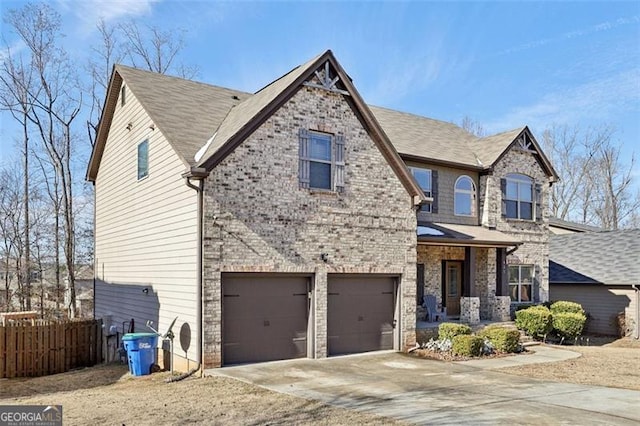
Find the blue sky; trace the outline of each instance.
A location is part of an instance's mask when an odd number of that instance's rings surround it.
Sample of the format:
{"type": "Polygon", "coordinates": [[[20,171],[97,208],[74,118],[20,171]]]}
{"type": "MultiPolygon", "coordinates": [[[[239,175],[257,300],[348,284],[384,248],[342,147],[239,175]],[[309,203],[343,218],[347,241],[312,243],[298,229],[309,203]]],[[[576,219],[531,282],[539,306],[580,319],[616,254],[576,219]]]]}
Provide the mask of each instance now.
{"type": "MultiPolygon", "coordinates": [[[[292,68],[327,49],[332,49],[364,98],[369,103],[458,123],[467,115],[479,122],[492,134],[527,124],[539,138],[545,128],[554,123],[575,126],[611,124],[617,129],[616,136],[624,145],[627,157],[634,151],[640,156],[640,2],[340,2],[244,2],[121,0],[53,0],[52,4],[63,16],[67,48],[80,67],[84,63],[88,46],[97,43],[95,24],[101,15],[110,23],[131,19],[167,28],[181,27],[187,30],[182,61],[200,68],[198,81],[249,91],[255,91],[292,68]]],[[[7,160],[13,150],[13,138],[9,118],[3,113],[0,134],[0,162],[7,160]]],[[[2,0],[2,11],[20,6],[22,2],[2,0]]],[[[10,44],[13,36],[3,24],[2,34],[10,44]]],[[[640,180],[639,163],[636,167],[636,179],[640,180]]]]}

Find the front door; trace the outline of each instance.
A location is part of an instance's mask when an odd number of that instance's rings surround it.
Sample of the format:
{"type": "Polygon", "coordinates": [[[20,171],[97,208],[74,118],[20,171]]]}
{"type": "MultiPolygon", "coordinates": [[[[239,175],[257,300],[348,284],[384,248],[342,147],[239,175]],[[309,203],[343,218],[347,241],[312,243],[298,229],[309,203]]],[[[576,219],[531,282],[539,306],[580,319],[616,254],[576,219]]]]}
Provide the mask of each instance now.
{"type": "Polygon", "coordinates": [[[462,291],[462,262],[456,261],[447,261],[445,264],[445,280],[446,308],[448,316],[460,316],[460,299],[462,291]]]}

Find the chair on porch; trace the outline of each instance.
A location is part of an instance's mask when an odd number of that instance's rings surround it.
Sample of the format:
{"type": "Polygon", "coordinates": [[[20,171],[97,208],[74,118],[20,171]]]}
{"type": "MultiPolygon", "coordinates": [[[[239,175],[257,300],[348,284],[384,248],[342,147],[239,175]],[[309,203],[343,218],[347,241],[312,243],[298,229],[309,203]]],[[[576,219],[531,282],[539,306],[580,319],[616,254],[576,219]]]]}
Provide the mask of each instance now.
{"type": "Polygon", "coordinates": [[[431,295],[425,295],[423,305],[427,312],[427,318],[426,318],[428,322],[433,322],[446,321],[446,313],[443,309],[439,309],[437,305],[437,300],[435,296],[431,295]]]}

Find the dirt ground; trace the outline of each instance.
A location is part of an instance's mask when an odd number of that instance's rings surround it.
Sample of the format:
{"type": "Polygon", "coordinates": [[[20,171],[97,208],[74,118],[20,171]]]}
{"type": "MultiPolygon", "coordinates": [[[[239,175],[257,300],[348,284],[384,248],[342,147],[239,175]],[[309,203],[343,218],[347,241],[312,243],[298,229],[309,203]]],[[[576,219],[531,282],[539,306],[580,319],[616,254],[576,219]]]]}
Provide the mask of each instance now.
{"type": "MultiPolygon", "coordinates": [[[[519,367],[511,367],[498,370],[502,372],[553,381],[621,388],[635,390],[640,390],[640,341],[630,338],[618,339],[591,337],[588,346],[561,346],[562,349],[578,352],[583,355],[578,358],[561,362],[527,365],[519,367]]],[[[530,348],[535,351],[535,347],[530,348]]]]}
{"type": "Polygon", "coordinates": [[[155,424],[183,424],[187,423],[208,424],[276,425],[288,424],[355,425],[359,424],[376,425],[400,424],[389,419],[329,406],[322,403],[277,393],[231,379],[218,377],[190,378],[174,383],[163,383],[169,373],[159,373],[142,377],[131,377],[125,365],[111,365],[99,366],[51,376],[27,379],[0,379],[0,405],[25,404],[62,405],[64,425],[113,424],[126,425],[155,424]]]}
{"type": "MultiPolygon", "coordinates": [[[[0,405],[15,404],[62,405],[64,421],[66,425],[107,424],[131,425],[146,424],[181,424],[185,423],[262,425],[295,424],[348,425],[366,424],[377,425],[400,424],[389,419],[329,406],[322,403],[273,392],[228,378],[214,377],[201,379],[193,378],[170,384],[164,383],[169,373],[159,373],[142,377],[131,377],[125,365],[110,364],[45,377],[26,379],[0,379],[0,405]]],[[[567,361],[501,369],[502,372],[555,381],[605,386],[640,390],[640,341],[626,338],[618,340],[591,338],[588,346],[561,346],[583,354],[580,358],[567,361]]]]}

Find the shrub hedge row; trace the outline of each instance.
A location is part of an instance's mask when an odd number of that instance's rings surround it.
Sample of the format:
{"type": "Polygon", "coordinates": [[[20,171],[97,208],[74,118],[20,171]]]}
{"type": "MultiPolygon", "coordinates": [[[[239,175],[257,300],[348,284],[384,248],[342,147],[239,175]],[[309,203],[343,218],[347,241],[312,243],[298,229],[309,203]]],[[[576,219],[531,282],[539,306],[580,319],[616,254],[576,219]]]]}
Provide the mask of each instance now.
{"type": "Polygon", "coordinates": [[[496,351],[506,353],[512,353],[517,351],[518,349],[520,338],[520,333],[516,330],[506,328],[498,326],[489,326],[482,330],[478,334],[479,336],[490,341],[496,351]]]}
{"type": "Polygon", "coordinates": [[[580,304],[567,301],[559,301],[552,304],[550,309],[540,305],[527,308],[516,312],[516,325],[518,329],[524,330],[526,334],[535,338],[539,338],[549,334],[553,329],[560,336],[566,338],[574,338],[578,336],[582,333],[586,320],[586,315],[580,304]]]}
{"type": "Polygon", "coordinates": [[[468,334],[460,334],[452,337],[452,352],[454,355],[467,356],[479,356],[481,353],[484,340],[482,337],[468,334]]]}
{"type": "Polygon", "coordinates": [[[468,325],[464,324],[450,323],[443,323],[439,325],[438,332],[438,340],[445,340],[447,339],[452,340],[455,336],[462,335],[469,335],[472,333],[472,329],[468,325]]]}

